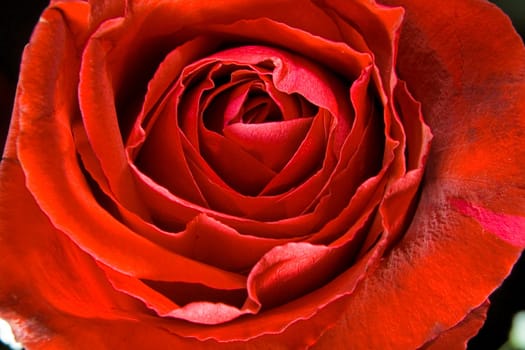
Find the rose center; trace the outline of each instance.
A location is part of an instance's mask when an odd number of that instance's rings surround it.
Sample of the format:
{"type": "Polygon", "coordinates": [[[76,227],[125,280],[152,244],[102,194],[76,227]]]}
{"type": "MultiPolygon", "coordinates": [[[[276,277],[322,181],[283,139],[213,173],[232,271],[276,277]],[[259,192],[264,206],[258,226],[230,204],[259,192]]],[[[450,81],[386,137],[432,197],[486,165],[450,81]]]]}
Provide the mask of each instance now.
{"type": "Polygon", "coordinates": [[[235,123],[256,124],[270,122],[283,121],[283,111],[268,92],[268,88],[273,88],[271,80],[266,76],[259,77],[256,72],[243,69],[239,69],[226,76],[213,76],[213,83],[216,88],[203,96],[204,101],[202,116],[204,124],[208,129],[219,133],[223,132],[224,127],[235,123]]]}
{"type": "Polygon", "coordinates": [[[325,71],[311,62],[287,52],[265,47],[249,46],[223,51],[201,59],[184,68],[155,118],[138,159],[141,170],[175,194],[199,203],[209,203],[211,196],[216,197],[219,192],[234,196],[270,196],[284,193],[298,187],[315,172],[322,168],[326,154],[335,154],[328,144],[329,138],[334,138],[330,145],[340,145],[339,135],[346,135],[349,129],[351,113],[343,113],[332,90],[334,79],[325,71]],[[160,163],[178,165],[176,174],[154,165],[160,163]],[[186,175],[189,181],[182,181],[181,168],[186,175]],[[188,182],[195,184],[193,191],[188,189],[188,182]]]}

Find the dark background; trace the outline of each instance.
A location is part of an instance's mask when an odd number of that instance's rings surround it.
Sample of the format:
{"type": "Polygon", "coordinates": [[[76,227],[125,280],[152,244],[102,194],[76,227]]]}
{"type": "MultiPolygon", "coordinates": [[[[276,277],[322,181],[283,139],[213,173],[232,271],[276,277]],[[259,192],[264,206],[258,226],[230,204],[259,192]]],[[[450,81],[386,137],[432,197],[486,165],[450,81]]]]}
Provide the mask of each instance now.
{"type": "MultiPolygon", "coordinates": [[[[21,53],[39,16],[50,0],[15,0],[5,2],[0,11],[0,145],[4,144],[10,116],[18,74],[21,53]]],[[[487,321],[477,336],[470,341],[467,349],[471,350],[498,349],[507,339],[512,317],[518,310],[525,310],[525,254],[514,268],[512,273],[504,283],[490,298],[492,305],[488,313],[487,321]]],[[[493,2],[510,16],[517,31],[521,34],[522,39],[525,35],[525,0],[494,0],[493,2]]],[[[9,349],[0,343],[0,350],[9,349]]]]}

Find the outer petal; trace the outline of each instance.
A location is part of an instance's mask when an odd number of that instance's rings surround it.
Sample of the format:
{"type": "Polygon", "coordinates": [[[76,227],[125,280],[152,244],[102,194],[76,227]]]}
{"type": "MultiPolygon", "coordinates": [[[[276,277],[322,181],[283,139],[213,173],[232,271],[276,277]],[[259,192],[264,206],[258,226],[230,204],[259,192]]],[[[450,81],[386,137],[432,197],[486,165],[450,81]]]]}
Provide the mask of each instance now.
{"type": "MultiPolygon", "coordinates": [[[[506,19],[490,4],[479,1],[460,1],[441,4],[407,0],[384,2],[405,7],[407,16],[400,40],[398,67],[399,73],[422,106],[424,114],[435,136],[428,164],[424,187],[415,217],[408,231],[399,244],[389,253],[376,271],[370,275],[347,301],[346,314],[335,327],[324,335],[316,348],[346,348],[410,349],[422,346],[446,330],[458,325],[469,311],[483,303],[509,272],[524,246],[525,226],[523,222],[525,193],[523,136],[525,101],[525,49],[506,19]],[[446,18],[449,25],[445,28],[439,24],[446,18]],[[439,19],[435,14],[439,6],[439,19]]],[[[450,344],[461,344],[476,332],[471,330],[450,335],[450,344]]]]}
{"type": "Polygon", "coordinates": [[[446,206],[423,205],[419,210],[417,219],[404,239],[386,258],[374,273],[365,279],[361,285],[348,300],[345,306],[346,314],[335,328],[327,333],[321,340],[318,348],[337,348],[350,342],[355,348],[402,349],[416,348],[433,339],[443,331],[457,325],[470,310],[484,301],[510,271],[512,265],[519,255],[521,247],[513,246],[491,233],[481,231],[479,225],[467,218],[447,212],[446,206]],[[427,216],[428,212],[435,213],[427,216]]]}
{"type": "Polygon", "coordinates": [[[57,334],[62,334],[65,325],[59,323],[63,313],[84,318],[109,319],[130,319],[126,314],[116,310],[136,309],[133,301],[121,297],[119,293],[115,292],[91,257],[83,252],[51,224],[49,220],[39,208],[24,184],[24,174],[17,159],[16,140],[19,133],[19,106],[15,106],[8,143],[0,167],[0,266],[5,267],[0,275],[0,315],[11,323],[19,340],[29,349],[47,349],[64,348],[65,340],[57,340],[57,334]]]}
{"type": "Polygon", "coordinates": [[[24,175],[16,160],[12,158],[3,158],[0,175],[2,196],[0,202],[1,219],[0,224],[0,265],[9,268],[3,269],[0,279],[0,315],[15,323],[23,322],[27,323],[22,340],[37,338],[45,338],[53,332],[48,324],[58,310],[82,317],[91,317],[108,319],[129,318],[115,309],[128,309],[131,304],[119,302],[119,293],[115,292],[93,259],[82,251],[52,225],[36,204],[34,200],[24,186],[24,175]]]}
{"type": "Polygon", "coordinates": [[[126,6],[126,0],[88,0],[91,6],[90,21],[90,26],[93,30],[103,21],[111,18],[123,16],[125,12],[126,6]]]}
{"type": "MultiPolygon", "coordinates": [[[[79,166],[76,151],[71,132],[71,120],[78,116],[75,91],[78,81],[78,58],[75,54],[74,45],[69,29],[62,16],[71,12],[49,10],[35,31],[32,42],[25,54],[26,69],[23,65],[20,87],[20,93],[17,100],[20,116],[20,133],[17,138],[18,157],[26,174],[27,185],[37,201],[52,221],[57,220],[61,222],[58,226],[68,228],[63,230],[84,249],[117,270],[146,278],[157,278],[170,280],[173,276],[167,276],[172,273],[186,275],[181,279],[204,283],[205,275],[195,272],[201,268],[211,272],[211,285],[221,280],[232,286],[242,286],[245,278],[236,274],[227,273],[226,281],[221,278],[223,271],[191,260],[176,254],[171,254],[164,248],[150,242],[128,228],[113,217],[97,203],[84,175],[79,166]],[[159,260],[165,264],[164,269],[159,269],[159,260]],[[121,247],[120,253],[115,253],[114,246],[121,247]],[[55,52],[60,52],[59,59],[55,61],[55,52]],[[69,212],[56,204],[61,202],[69,212]],[[187,266],[187,270],[179,268],[180,264],[187,266]],[[194,265],[191,269],[186,264],[194,265]]],[[[82,3],[68,3],[73,5],[82,3]]]]}
{"type": "Polygon", "coordinates": [[[467,317],[458,324],[441,334],[435,339],[423,346],[420,350],[454,350],[456,349],[461,350],[466,348],[467,344],[467,340],[476,334],[482,326],[485,321],[489,303],[485,301],[485,303],[468,314],[467,317]]]}

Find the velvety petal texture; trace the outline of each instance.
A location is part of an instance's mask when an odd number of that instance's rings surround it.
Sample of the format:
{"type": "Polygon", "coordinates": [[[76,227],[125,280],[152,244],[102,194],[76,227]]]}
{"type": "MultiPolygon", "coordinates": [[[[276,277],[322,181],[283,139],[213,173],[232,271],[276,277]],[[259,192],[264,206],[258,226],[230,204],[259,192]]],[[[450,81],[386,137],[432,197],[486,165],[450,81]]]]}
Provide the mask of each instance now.
{"type": "Polygon", "coordinates": [[[292,0],[192,2],[165,0],[54,0],[44,12],[24,53],[10,130],[0,170],[0,315],[11,323],[18,338],[28,349],[191,349],[462,349],[484,322],[490,294],[501,284],[525,246],[525,153],[523,149],[525,120],[525,48],[506,18],[493,6],[479,0],[446,3],[410,0],[292,0]]]}

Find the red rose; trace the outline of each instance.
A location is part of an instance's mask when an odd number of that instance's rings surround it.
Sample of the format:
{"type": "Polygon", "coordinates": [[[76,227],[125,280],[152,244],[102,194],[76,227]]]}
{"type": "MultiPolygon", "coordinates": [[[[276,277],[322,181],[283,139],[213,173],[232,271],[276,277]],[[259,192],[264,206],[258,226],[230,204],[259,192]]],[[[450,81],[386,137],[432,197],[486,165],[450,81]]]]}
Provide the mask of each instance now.
{"type": "Polygon", "coordinates": [[[0,226],[0,314],[11,322],[19,338],[29,349],[259,349],[371,349],[462,348],[483,324],[488,297],[508,273],[525,245],[524,199],[525,49],[506,18],[492,5],[475,0],[445,3],[405,0],[376,2],[367,0],[294,0],[203,2],[127,0],[52,1],[41,18],[24,53],[12,124],[1,166],[0,226]]]}

